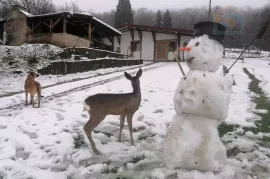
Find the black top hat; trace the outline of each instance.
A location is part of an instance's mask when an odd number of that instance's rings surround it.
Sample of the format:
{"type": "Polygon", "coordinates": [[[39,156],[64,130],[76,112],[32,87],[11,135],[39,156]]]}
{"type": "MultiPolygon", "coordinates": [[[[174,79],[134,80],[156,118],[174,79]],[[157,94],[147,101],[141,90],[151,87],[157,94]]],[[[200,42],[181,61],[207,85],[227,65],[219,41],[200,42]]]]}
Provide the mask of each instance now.
{"type": "Polygon", "coordinates": [[[222,44],[222,42],[224,39],[227,28],[226,26],[220,23],[212,21],[202,21],[197,23],[196,23],[193,28],[194,28],[194,32],[193,35],[194,37],[201,36],[205,34],[209,36],[209,38],[216,40],[222,44]]]}

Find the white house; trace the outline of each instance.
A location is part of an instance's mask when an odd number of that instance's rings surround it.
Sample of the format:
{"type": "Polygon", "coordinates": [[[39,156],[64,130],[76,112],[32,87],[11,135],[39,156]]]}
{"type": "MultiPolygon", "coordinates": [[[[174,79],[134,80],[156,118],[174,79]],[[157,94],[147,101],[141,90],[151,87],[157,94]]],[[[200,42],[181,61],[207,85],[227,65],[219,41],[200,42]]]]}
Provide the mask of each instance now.
{"type": "MultiPolygon", "coordinates": [[[[163,61],[174,60],[173,52],[169,51],[172,49],[178,56],[181,60],[183,56],[183,52],[179,52],[178,49],[179,47],[183,46],[184,42],[188,42],[192,38],[193,32],[192,30],[177,29],[171,28],[162,28],[149,26],[127,24],[122,26],[122,27],[118,29],[122,34],[121,38],[115,36],[114,44],[120,44],[120,52],[133,57],[137,57],[141,58],[145,60],[158,61],[163,61]]],[[[117,46],[115,46],[115,51],[117,50],[117,46]]]]}

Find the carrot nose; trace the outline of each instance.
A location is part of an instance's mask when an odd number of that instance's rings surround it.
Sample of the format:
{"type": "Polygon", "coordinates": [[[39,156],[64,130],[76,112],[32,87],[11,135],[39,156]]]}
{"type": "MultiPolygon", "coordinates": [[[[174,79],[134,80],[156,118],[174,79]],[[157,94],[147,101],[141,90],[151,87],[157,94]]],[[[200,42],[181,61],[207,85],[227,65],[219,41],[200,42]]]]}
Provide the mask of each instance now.
{"type": "Polygon", "coordinates": [[[191,49],[191,47],[181,47],[180,46],[179,51],[190,51],[191,49]]]}

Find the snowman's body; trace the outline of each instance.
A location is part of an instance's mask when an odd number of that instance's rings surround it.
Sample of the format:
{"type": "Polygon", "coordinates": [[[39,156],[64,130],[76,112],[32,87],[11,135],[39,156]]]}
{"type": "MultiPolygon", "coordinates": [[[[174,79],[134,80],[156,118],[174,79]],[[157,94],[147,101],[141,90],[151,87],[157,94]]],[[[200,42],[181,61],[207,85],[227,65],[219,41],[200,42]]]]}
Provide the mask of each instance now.
{"type": "Polygon", "coordinates": [[[216,171],[226,162],[226,150],[219,137],[217,129],[218,125],[226,119],[229,105],[232,82],[231,78],[215,73],[218,69],[222,59],[223,49],[222,45],[216,41],[211,39],[206,35],[204,35],[199,37],[192,39],[187,46],[192,48],[190,51],[185,53],[185,58],[190,69],[186,77],[181,79],[174,96],[174,105],[176,113],[174,116],[167,133],[163,146],[163,157],[165,166],[171,169],[181,168],[188,169],[194,169],[202,171],[216,171]]]}

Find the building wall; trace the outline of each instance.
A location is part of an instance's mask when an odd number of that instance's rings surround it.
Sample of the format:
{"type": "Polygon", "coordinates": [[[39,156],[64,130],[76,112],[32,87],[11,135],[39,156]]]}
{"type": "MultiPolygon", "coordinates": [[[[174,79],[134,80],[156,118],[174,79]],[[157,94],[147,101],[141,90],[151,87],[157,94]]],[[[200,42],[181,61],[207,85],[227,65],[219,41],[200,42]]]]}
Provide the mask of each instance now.
{"type": "MultiPolygon", "coordinates": [[[[153,42],[152,32],[143,31],[142,34],[142,58],[145,60],[153,60],[154,58],[154,40],[153,42]]],[[[130,31],[125,31],[127,32],[123,32],[121,38],[121,47],[120,45],[121,53],[128,55],[131,53],[129,48],[130,47],[130,43],[132,40],[131,36],[130,31]]],[[[177,43],[177,34],[172,34],[156,33],[156,39],[157,41],[162,40],[175,40],[177,43]]],[[[192,37],[187,36],[181,36],[181,39],[180,46],[183,46],[183,44],[186,40],[188,43],[191,38],[192,37]]],[[[134,39],[135,41],[140,40],[139,37],[138,32],[136,31],[134,31],[134,39]]],[[[140,57],[140,52],[138,51],[139,52],[134,52],[133,55],[135,57],[140,57]]],[[[173,54],[170,54],[168,58],[171,60],[175,58],[174,57],[173,54]]],[[[183,58],[183,52],[179,52],[181,59],[183,58]]],[[[118,43],[116,37],[113,39],[115,40],[115,44],[119,44],[118,43]]],[[[117,46],[118,45],[115,45],[115,49],[116,51],[117,46]]]]}
{"type": "MultiPolygon", "coordinates": [[[[132,40],[131,36],[130,31],[125,31],[127,32],[123,32],[121,38],[121,44],[120,48],[121,52],[122,53],[126,55],[129,55],[131,53],[130,48],[130,43],[132,40]]],[[[138,41],[140,40],[139,37],[138,32],[136,31],[134,31],[134,41],[138,41]]],[[[133,53],[134,57],[140,57],[140,52],[138,51],[139,52],[135,52],[133,53]]],[[[115,38],[116,40],[116,37],[115,38]]],[[[117,43],[118,45],[118,42],[117,43]]]]}
{"type": "MultiPolygon", "coordinates": [[[[181,36],[180,47],[183,47],[185,41],[186,42],[188,43],[192,38],[193,37],[188,36],[181,36]]],[[[184,52],[179,52],[179,54],[182,61],[184,58],[184,52]]]]}
{"type": "Polygon", "coordinates": [[[43,33],[41,34],[29,34],[27,37],[27,43],[46,43],[55,45],[61,47],[74,47],[72,46],[81,47],[89,47],[90,41],[86,39],[73,35],[65,33],[43,33]]]}
{"type": "Polygon", "coordinates": [[[4,25],[4,32],[6,32],[7,39],[5,40],[7,41],[6,43],[10,45],[20,45],[26,42],[26,35],[29,30],[30,32],[30,28],[28,27],[27,26],[27,20],[25,15],[19,11],[17,10],[12,10],[8,16],[7,15],[6,21],[4,25]]]}
{"type": "Polygon", "coordinates": [[[174,34],[166,34],[160,33],[156,33],[156,40],[177,40],[177,34],[173,35],[174,34]]]}
{"type": "Polygon", "coordinates": [[[145,60],[153,60],[154,58],[154,43],[153,39],[152,34],[151,32],[143,32],[142,37],[142,58],[145,60]]]}

